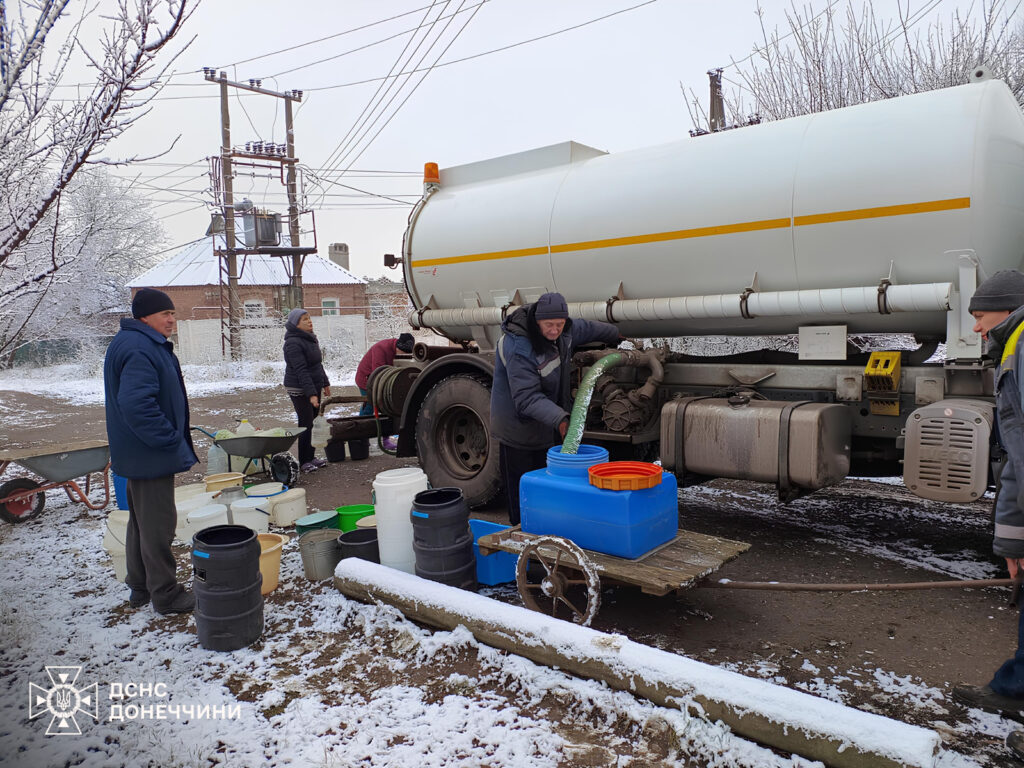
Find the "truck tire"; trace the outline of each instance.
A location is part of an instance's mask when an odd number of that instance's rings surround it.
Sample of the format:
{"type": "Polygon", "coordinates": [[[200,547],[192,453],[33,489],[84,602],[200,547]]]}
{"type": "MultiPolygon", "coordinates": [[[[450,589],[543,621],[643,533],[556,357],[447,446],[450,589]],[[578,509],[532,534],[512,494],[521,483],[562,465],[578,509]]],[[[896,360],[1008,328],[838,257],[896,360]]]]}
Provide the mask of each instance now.
{"type": "Polygon", "coordinates": [[[420,463],[433,487],[456,487],[461,489],[469,507],[483,506],[502,490],[497,444],[491,438],[489,423],[490,383],[482,377],[470,374],[456,374],[440,380],[427,394],[419,410],[416,427],[416,445],[420,463]]]}

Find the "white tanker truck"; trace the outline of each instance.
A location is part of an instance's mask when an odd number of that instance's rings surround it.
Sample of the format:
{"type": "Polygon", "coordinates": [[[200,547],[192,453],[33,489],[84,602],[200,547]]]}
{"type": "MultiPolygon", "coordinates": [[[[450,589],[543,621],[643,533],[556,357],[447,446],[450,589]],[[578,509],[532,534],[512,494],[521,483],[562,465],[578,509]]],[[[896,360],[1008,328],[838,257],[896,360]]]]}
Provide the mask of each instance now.
{"type": "MultiPolygon", "coordinates": [[[[693,138],[653,148],[610,154],[572,142],[433,172],[429,164],[423,197],[411,214],[399,260],[414,307],[409,323],[445,335],[459,346],[417,348],[415,358],[374,374],[372,397],[399,435],[398,455],[417,455],[433,485],[459,485],[472,505],[483,504],[501,490],[496,447],[489,430],[489,392],[500,322],[509,311],[549,290],[564,293],[573,317],[611,321],[628,337],[799,334],[799,353],[765,352],[719,357],[692,357],[657,348],[633,355],[600,379],[588,411],[584,441],[608,446],[613,458],[659,458],[686,485],[720,476],[775,483],[786,498],[838,482],[850,474],[902,473],[908,489],[931,500],[966,501],[980,497],[990,482],[993,417],[991,367],[966,306],[978,282],[1001,268],[1021,268],[1024,257],[1024,117],[1008,88],[979,69],[971,84],[693,138]],[[914,334],[919,350],[847,354],[848,334],[914,334]],[[939,343],[945,343],[945,360],[926,362],[939,343]]],[[[594,363],[601,352],[582,352],[580,370],[594,363]]]]}

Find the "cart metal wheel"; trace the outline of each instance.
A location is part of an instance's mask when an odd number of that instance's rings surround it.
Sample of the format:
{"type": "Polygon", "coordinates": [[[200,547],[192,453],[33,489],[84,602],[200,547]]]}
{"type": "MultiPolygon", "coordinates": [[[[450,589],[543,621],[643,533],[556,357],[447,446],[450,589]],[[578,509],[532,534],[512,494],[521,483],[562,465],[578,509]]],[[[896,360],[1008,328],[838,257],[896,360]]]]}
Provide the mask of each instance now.
{"type": "MultiPolygon", "coordinates": [[[[34,494],[10,501],[0,501],[0,517],[10,523],[19,523],[33,518],[40,514],[45,504],[45,494],[42,490],[34,494]]],[[[0,500],[21,491],[29,491],[39,487],[41,484],[28,478],[15,478],[0,485],[0,500]]]]}
{"type": "Polygon", "coordinates": [[[274,480],[282,483],[290,488],[296,485],[300,474],[300,466],[298,461],[290,452],[282,452],[273,455],[270,460],[270,472],[274,480]]]}
{"type": "Polygon", "coordinates": [[[559,613],[567,614],[572,621],[583,626],[588,626],[600,608],[600,579],[596,567],[576,544],[565,538],[554,536],[544,536],[529,541],[524,547],[517,560],[516,579],[519,593],[527,608],[559,618],[559,613]],[[530,568],[531,561],[539,562],[540,569],[530,568]]]}

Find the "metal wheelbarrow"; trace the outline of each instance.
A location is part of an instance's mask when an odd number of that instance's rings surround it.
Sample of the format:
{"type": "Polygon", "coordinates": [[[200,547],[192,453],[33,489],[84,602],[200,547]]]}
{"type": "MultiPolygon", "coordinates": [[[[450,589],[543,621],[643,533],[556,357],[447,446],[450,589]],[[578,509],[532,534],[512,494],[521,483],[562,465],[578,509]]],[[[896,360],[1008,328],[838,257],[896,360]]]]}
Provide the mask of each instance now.
{"type": "Polygon", "coordinates": [[[40,514],[45,504],[45,491],[61,487],[72,502],[82,503],[91,510],[104,509],[110,502],[109,447],[106,441],[88,441],[64,445],[0,452],[0,476],[12,464],[16,464],[43,478],[43,484],[30,477],[17,477],[0,484],[0,518],[11,523],[23,522],[40,514]],[[104,495],[102,502],[95,504],[88,499],[93,472],[102,472],[104,495]],[[84,490],[75,480],[84,476],[85,480],[84,490]]]}
{"type": "Polygon", "coordinates": [[[234,456],[248,459],[242,471],[243,475],[251,465],[259,466],[259,471],[269,474],[273,479],[290,487],[296,486],[300,471],[299,461],[289,452],[290,447],[307,428],[294,426],[280,427],[286,434],[278,436],[258,435],[246,435],[229,438],[219,439],[205,429],[193,426],[192,429],[201,432],[208,437],[230,457],[234,456]]]}

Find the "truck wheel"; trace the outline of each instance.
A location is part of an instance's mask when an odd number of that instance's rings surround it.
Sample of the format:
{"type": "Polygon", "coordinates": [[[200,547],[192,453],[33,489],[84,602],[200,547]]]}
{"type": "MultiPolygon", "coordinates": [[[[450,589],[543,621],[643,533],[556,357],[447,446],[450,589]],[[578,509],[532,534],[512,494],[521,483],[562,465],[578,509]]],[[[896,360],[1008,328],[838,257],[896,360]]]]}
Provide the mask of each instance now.
{"type": "Polygon", "coordinates": [[[502,489],[497,445],[491,438],[489,424],[490,384],[483,378],[469,374],[458,374],[442,379],[427,393],[419,412],[416,427],[416,445],[420,463],[433,487],[457,487],[461,489],[469,507],[483,506],[502,489]]]}

